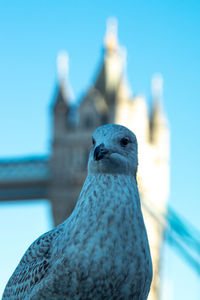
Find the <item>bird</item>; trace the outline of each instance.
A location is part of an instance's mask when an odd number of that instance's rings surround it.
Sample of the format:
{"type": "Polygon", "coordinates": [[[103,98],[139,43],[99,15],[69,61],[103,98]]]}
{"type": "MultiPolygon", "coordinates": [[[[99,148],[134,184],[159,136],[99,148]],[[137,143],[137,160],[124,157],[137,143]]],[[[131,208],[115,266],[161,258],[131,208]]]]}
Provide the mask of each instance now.
{"type": "Polygon", "coordinates": [[[34,241],[25,253],[7,284],[2,299],[26,299],[37,300],[41,299],[56,300],[69,299],[82,300],[91,299],[124,300],[128,299],[141,300],[147,299],[150,289],[152,278],[152,262],[146,229],[144,223],[136,178],[138,165],[137,150],[137,140],[135,134],[126,127],[115,124],[107,124],[97,128],[92,135],[92,143],[88,161],[88,174],[86,178],[76,205],[70,216],[61,224],[44,234],[34,241]]]}

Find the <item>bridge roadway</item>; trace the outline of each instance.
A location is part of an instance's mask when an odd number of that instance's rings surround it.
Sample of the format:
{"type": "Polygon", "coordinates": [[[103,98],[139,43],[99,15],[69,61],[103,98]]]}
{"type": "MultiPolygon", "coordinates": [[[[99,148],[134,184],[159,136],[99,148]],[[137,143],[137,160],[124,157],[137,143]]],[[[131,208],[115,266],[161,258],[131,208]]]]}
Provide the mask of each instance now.
{"type": "Polygon", "coordinates": [[[37,199],[48,198],[48,190],[50,175],[49,158],[46,156],[37,156],[35,157],[29,157],[21,159],[8,159],[0,160],[0,201],[5,201],[37,199]]]}

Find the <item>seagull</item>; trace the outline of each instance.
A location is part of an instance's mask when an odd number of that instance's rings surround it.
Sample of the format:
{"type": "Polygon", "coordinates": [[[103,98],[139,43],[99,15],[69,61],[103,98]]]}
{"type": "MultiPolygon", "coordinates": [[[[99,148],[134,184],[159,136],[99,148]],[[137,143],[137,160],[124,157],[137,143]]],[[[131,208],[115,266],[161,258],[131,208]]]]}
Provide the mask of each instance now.
{"type": "Polygon", "coordinates": [[[141,300],[147,299],[152,279],[152,264],[147,235],[143,219],[136,178],[138,161],[137,156],[137,141],[135,136],[128,128],[114,124],[109,124],[100,127],[95,130],[92,137],[92,145],[88,162],[88,175],[85,181],[76,205],[71,215],[60,225],[39,237],[28,249],[22,258],[6,286],[2,299],[24,299],[39,300],[43,299],[54,300],[70,299],[81,300],[91,299],[124,300],[128,299],[141,300]]]}

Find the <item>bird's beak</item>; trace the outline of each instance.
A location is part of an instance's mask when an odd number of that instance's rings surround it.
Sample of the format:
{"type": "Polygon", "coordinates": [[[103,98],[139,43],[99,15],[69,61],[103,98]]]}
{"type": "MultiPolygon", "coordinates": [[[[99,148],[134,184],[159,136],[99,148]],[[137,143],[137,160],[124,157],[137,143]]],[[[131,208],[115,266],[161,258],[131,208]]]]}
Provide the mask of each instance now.
{"type": "Polygon", "coordinates": [[[101,144],[95,148],[94,153],[94,160],[98,161],[99,160],[103,159],[108,152],[110,151],[106,149],[104,144],[101,144]]]}

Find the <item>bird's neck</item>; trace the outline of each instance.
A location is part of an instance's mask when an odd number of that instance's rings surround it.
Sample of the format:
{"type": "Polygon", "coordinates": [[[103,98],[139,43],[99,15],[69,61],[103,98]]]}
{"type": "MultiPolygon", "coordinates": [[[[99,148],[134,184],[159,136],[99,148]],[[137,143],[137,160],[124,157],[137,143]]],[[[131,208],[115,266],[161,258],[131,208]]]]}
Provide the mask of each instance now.
{"type": "MultiPolygon", "coordinates": [[[[96,175],[89,174],[86,179],[74,210],[69,218],[64,223],[64,229],[63,234],[66,241],[62,246],[63,249],[68,249],[68,251],[74,251],[74,243],[78,252],[83,250],[87,243],[87,247],[93,247],[101,237],[103,242],[105,236],[112,236],[119,245],[123,238],[126,247],[134,240],[132,227],[134,220],[138,220],[138,217],[142,222],[142,217],[137,185],[134,177],[125,175],[96,174],[96,175]],[[69,245],[71,245],[71,250],[69,250],[69,245]],[[124,235],[126,235],[126,239],[124,240],[124,235]]],[[[109,243],[109,238],[106,242],[109,243]]]]}
{"type": "Polygon", "coordinates": [[[83,207],[85,211],[89,213],[93,211],[100,214],[103,211],[109,207],[122,206],[120,205],[132,204],[140,207],[137,185],[136,181],[134,176],[130,176],[121,174],[119,175],[105,174],[89,174],[86,179],[80,195],[75,209],[76,213],[79,210],[82,215],[82,211],[83,207]],[[131,203],[135,200],[132,199],[137,199],[137,203],[131,203]],[[137,197],[134,196],[137,195],[137,197]]]}
{"type": "Polygon", "coordinates": [[[109,191],[116,187],[117,186],[122,187],[128,186],[132,187],[137,184],[136,183],[134,176],[122,174],[114,174],[102,173],[98,173],[96,174],[88,174],[88,175],[85,181],[83,189],[84,190],[90,187],[91,187],[91,189],[95,190],[95,188],[99,188],[101,190],[102,188],[107,191],[109,191]]]}
{"type": "Polygon", "coordinates": [[[68,243],[69,237],[77,242],[77,243],[81,241],[83,237],[86,239],[94,239],[95,244],[95,238],[100,234],[106,235],[109,232],[117,238],[118,234],[122,238],[126,232],[132,232],[131,228],[133,221],[139,216],[142,220],[140,203],[137,186],[134,176],[121,175],[99,174],[89,174],[86,179],[75,208],[70,217],[65,222],[65,227],[64,234],[67,238],[66,242],[68,243]]]}

